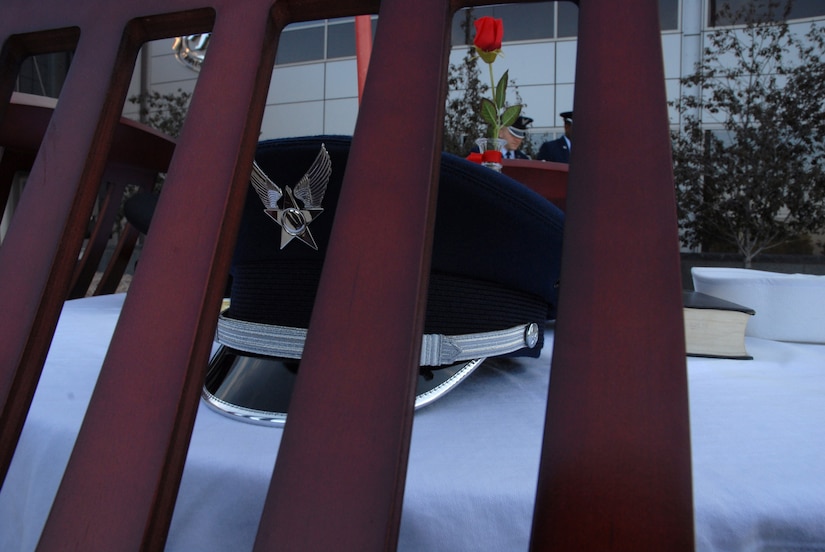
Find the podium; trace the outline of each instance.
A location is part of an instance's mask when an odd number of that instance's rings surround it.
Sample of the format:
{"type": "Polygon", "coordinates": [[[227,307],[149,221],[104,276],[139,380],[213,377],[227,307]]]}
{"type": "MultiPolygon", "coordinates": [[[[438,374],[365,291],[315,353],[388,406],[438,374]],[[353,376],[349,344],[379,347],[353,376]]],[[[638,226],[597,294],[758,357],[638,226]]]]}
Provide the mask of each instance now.
{"type": "Polygon", "coordinates": [[[528,187],[553,203],[563,211],[565,211],[566,205],[567,189],[569,165],[564,163],[550,162],[534,160],[508,159],[502,159],[502,173],[524,184],[528,187]]]}

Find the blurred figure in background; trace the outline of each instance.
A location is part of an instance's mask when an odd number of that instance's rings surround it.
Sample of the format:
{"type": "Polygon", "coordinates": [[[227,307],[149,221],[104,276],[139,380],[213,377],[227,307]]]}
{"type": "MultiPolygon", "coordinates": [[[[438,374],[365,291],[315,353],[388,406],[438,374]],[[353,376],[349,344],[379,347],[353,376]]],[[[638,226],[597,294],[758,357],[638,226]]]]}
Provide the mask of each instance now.
{"type": "Polygon", "coordinates": [[[573,119],[573,111],[568,111],[560,114],[564,121],[564,135],[555,140],[544,142],[541,146],[537,158],[539,160],[564,163],[569,163],[570,159],[573,119]]]}

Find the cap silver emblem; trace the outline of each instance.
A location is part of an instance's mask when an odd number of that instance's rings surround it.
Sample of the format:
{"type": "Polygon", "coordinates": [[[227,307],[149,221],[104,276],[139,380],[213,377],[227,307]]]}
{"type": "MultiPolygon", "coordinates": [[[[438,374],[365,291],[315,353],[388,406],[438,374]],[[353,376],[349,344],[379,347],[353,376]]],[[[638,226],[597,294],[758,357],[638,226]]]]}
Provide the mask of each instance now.
{"type": "Polygon", "coordinates": [[[195,71],[199,71],[203,63],[208,45],[211,37],[211,33],[200,33],[175,38],[173,45],[174,56],[185,66],[195,71]]]}
{"type": "Polygon", "coordinates": [[[296,238],[317,251],[318,247],[309,229],[309,224],[323,212],[321,206],[328,184],[332,169],[329,154],[322,143],[319,153],[307,172],[292,189],[287,186],[283,190],[271,180],[254,161],[250,182],[264,205],[264,212],[282,228],[280,248],[282,249],[291,241],[296,238]]]}

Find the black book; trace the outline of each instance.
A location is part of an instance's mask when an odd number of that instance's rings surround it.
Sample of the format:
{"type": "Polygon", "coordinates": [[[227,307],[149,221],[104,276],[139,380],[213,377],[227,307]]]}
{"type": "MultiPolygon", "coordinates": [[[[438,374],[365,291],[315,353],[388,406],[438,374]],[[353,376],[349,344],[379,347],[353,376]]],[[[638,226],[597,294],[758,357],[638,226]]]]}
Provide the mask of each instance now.
{"type": "Polygon", "coordinates": [[[686,349],[688,356],[695,356],[738,359],[752,359],[745,348],[745,332],[748,321],[755,313],[753,309],[703,293],[695,291],[683,291],[686,349]]]}

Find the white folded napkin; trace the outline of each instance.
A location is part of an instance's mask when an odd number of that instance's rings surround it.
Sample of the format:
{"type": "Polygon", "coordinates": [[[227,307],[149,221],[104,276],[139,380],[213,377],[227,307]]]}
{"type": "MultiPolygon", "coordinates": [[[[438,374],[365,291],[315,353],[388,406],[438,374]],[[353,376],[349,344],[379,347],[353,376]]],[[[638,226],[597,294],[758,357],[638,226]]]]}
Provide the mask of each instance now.
{"type": "Polygon", "coordinates": [[[787,274],[748,269],[712,267],[695,267],[691,270],[695,290],[752,308],[757,312],[747,324],[746,335],[781,341],[825,343],[825,276],[802,274],[787,274]]]}

